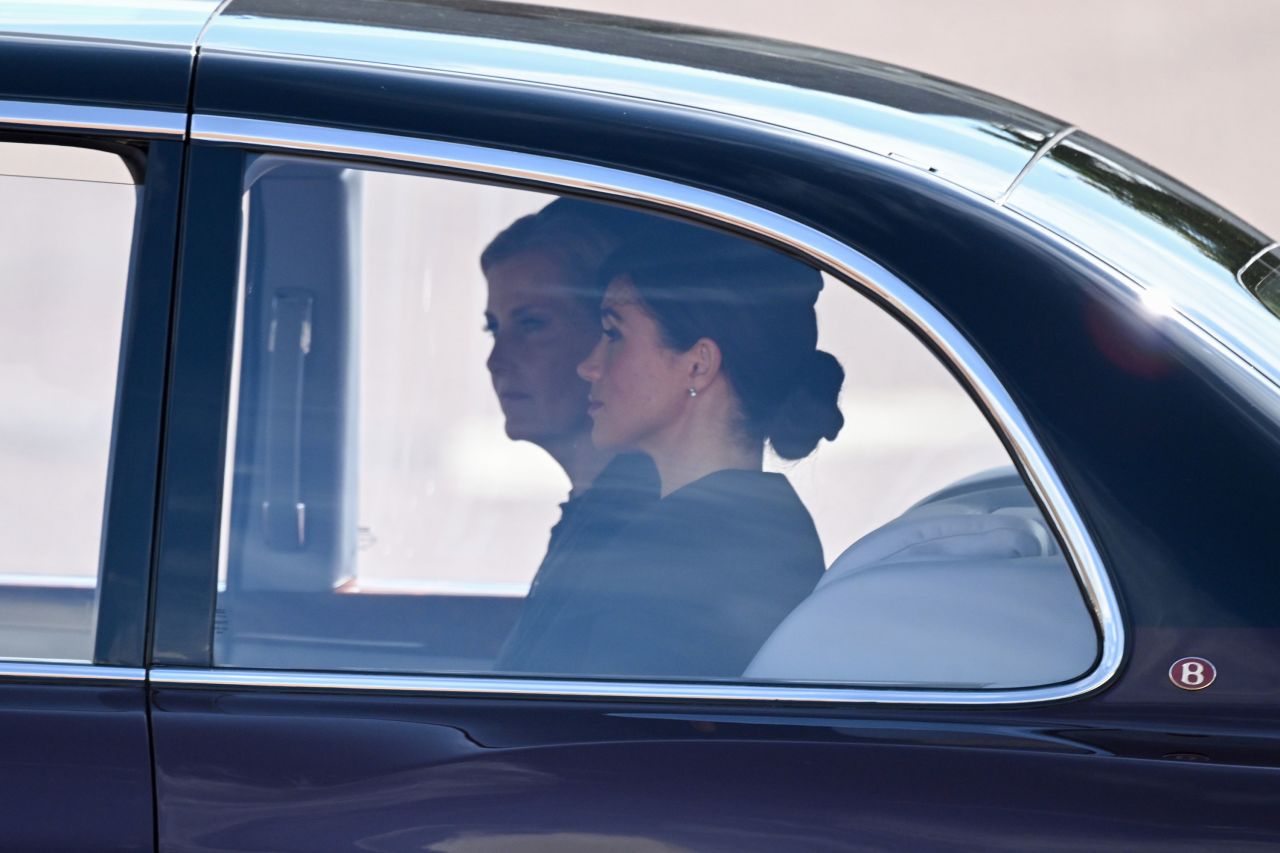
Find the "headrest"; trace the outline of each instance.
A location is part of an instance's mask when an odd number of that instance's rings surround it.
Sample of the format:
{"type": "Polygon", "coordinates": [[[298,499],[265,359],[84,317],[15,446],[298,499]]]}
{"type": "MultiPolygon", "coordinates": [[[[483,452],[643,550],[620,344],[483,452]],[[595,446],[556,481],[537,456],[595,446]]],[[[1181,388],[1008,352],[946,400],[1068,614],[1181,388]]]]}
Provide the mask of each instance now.
{"type": "Polygon", "coordinates": [[[1097,653],[1096,631],[1074,576],[1063,557],[1001,560],[938,560],[875,566],[820,587],[787,617],[761,649],[744,675],[749,678],[871,685],[880,684],[982,688],[1028,687],[1070,680],[1088,671],[1097,653]]]}
{"type": "Polygon", "coordinates": [[[1061,553],[1058,544],[1026,487],[1001,484],[987,488],[976,482],[958,493],[953,487],[914,506],[896,519],[869,533],[849,547],[832,564],[818,587],[874,565],[941,560],[994,560],[1055,556],[1061,553]]]}
{"type": "Polygon", "coordinates": [[[1024,687],[1069,680],[1085,673],[1098,651],[1095,628],[1072,571],[1027,487],[1013,469],[1002,469],[956,483],[911,507],[900,517],[863,537],[836,559],[813,593],[778,626],[745,673],[748,678],[836,683],[999,688],[1024,687]]]}

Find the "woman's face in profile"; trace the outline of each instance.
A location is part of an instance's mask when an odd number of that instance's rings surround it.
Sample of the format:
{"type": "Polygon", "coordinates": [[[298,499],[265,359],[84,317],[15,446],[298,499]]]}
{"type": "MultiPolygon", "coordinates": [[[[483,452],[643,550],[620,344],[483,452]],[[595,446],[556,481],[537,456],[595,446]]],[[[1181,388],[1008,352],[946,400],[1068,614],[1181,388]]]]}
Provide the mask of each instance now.
{"type": "Polygon", "coordinates": [[[596,346],[578,368],[578,374],[591,383],[589,412],[593,421],[592,438],[597,447],[649,451],[661,445],[663,438],[677,422],[688,403],[688,370],[680,354],[665,345],[659,328],[628,279],[620,276],[608,285],[602,305],[603,333],[596,346]]]}
{"type": "Polygon", "coordinates": [[[560,261],[547,252],[527,251],[492,265],[485,272],[489,289],[484,322],[494,342],[486,363],[505,419],[506,434],[513,440],[527,440],[542,446],[590,429],[586,411],[588,385],[576,374],[576,366],[589,351],[599,335],[599,318],[587,304],[570,292],[560,261]]]}

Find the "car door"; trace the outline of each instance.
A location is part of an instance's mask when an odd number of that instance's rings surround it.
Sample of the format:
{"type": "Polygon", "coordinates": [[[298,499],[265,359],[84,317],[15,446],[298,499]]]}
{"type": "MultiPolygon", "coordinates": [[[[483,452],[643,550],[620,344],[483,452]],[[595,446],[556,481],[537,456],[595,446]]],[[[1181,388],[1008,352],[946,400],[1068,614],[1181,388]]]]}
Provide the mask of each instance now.
{"type": "Polygon", "coordinates": [[[0,419],[0,525],[5,542],[0,567],[0,802],[0,848],[15,850],[153,850],[154,818],[144,659],[152,542],[187,94],[193,39],[209,9],[193,3],[139,29],[136,10],[123,4],[91,14],[65,4],[55,15],[43,4],[15,4],[0,13],[0,179],[4,221],[0,244],[0,391],[5,401],[0,419]]]}
{"type": "MultiPolygon", "coordinates": [[[[1228,690],[1183,692],[1166,677],[1178,632],[1127,631],[1109,567],[1147,528],[1123,523],[1145,505],[1105,512],[1118,472],[1095,462],[1139,464],[1129,429],[1095,430],[1078,409],[1089,399],[1121,400],[1139,380],[1108,363],[1086,317],[1129,323],[1112,274],[973,196],[902,166],[696,110],[472,75],[405,70],[404,62],[326,62],[337,41],[267,49],[285,23],[246,3],[241,17],[211,29],[196,84],[164,477],[151,673],[159,844],[168,850],[487,849],[753,850],[1037,847],[1199,849],[1268,839],[1263,803],[1276,794],[1275,753],[1260,670],[1228,690]],[[826,274],[817,316],[851,375],[850,431],[786,474],[804,493],[831,563],[814,621],[786,619],[743,673],[728,677],[656,677],[615,672],[536,673],[503,667],[503,650],[568,488],[501,405],[503,374],[481,260],[506,228],[563,200],[692,221],[785,251],[826,274]],[[1015,562],[943,549],[893,562],[928,518],[968,537],[983,514],[1019,533],[1015,562]],[[808,642],[827,601],[883,632],[842,643],[808,642]],[[1031,670],[1007,669],[1008,651],[1030,654],[1031,670]],[[1232,713],[1259,715],[1253,729],[1224,722],[1232,713]],[[1001,471],[957,484],[993,464],[1001,471]]],[[[1214,395],[1173,330],[1158,330],[1185,406],[1214,395]]],[[[1237,425],[1242,442],[1268,443],[1256,426],[1237,425]]],[[[343,51],[370,32],[338,28],[343,51]]],[[[1142,418],[1118,406],[1116,417],[1136,434],[1142,418]]],[[[411,27],[379,35],[401,48],[411,27]]],[[[1155,592],[1140,606],[1160,612],[1155,592]]]]}

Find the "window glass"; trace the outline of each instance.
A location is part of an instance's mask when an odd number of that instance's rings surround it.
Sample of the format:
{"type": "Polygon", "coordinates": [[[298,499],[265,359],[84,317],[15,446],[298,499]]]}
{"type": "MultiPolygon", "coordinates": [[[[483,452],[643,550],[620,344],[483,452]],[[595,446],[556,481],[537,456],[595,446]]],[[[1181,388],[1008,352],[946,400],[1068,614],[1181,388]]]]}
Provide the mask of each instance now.
{"type": "Polygon", "coordinates": [[[122,325],[138,191],[127,164],[115,153],[56,145],[0,142],[0,325],[0,485],[0,657],[88,661],[92,658],[98,571],[122,325]]]}
{"type": "Polygon", "coordinates": [[[1069,680],[1088,671],[1096,655],[1096,631],[1057,540],[983,414],[937,359],[896,321],[850,287],[774,249],[699,225],[619,206],[513,188],[271,155],[256,158],[247,174],[242,293],[215,651],[216,664],[235,667],[652,679],[1015,687],[1069,680]]]}

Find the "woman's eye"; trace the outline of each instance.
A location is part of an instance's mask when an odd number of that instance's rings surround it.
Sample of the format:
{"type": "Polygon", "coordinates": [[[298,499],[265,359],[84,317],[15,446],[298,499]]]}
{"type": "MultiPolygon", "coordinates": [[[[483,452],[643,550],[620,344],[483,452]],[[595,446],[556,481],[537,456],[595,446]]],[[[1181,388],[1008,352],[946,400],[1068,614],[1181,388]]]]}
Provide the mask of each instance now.
{"type": "Polygon", "coordinates": [[[603,336],[611,342],[619,340],[621,336],[617,329],[607,327],[602,330],[603,336]]]}
{"type": "Polygon", "coordinates": [[[545,328],[547,323],[543,318],[527,317],[520,319],[519,324],[520,328],[526,331],[536,331],[545,328]]]}

